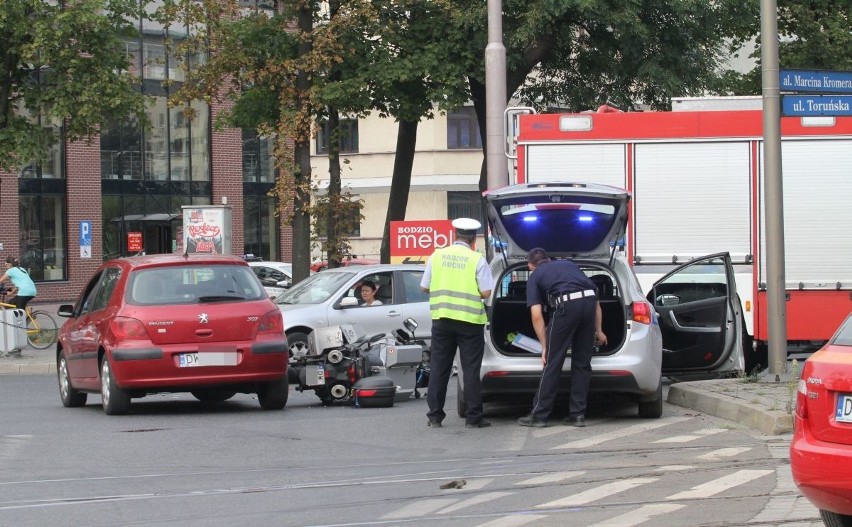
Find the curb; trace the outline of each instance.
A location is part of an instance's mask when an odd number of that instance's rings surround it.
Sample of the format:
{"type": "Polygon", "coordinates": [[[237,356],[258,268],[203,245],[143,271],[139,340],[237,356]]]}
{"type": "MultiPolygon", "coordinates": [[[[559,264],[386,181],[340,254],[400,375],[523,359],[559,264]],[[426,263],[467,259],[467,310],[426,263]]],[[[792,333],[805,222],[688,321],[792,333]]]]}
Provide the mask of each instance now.
{"type": "MultiPolygon", "coordinates": [[[[37,375],[50,374],[56,374],[56,365],[51,363],[24,363],[16,364],[14,361],[9,363],[0,363],[0,375],[9,374],[37,375]]],[[[13,361],[17,359],[9,359],[13,361]]]]}
{"type": "Polygon", "coordinates": [[[793,432],[793,416],[781,411],[768,410],[758,405],[747,403],[740,399],[717,393],[713,393],[697,388],[689,383],[677,383],[670,386],[668,394],[667,402],[695,410],[704,413],[736,422],[771,435],[781,435],[793,432]]]}

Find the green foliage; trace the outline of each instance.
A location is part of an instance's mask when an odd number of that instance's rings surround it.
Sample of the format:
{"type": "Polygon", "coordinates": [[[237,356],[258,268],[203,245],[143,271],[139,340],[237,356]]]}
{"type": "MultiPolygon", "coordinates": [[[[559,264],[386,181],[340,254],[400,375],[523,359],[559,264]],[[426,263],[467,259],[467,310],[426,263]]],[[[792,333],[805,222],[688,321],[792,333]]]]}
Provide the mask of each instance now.
{"type": "Polygon", "coordinates": [[[128,59],[121,41],[134,32],[133,17],[139,8],[134,0],[80,0],[65,3],[65,7],[40,0],[4,0],[0,12],[0,32],[4,36],[0,51],[0,167],[11,170],[35,160],[43,159],[55,138],[49,127],[53,124],[62,124],[66,138],[73,141],[87,139],[98,132],[100,126],[118,116],[137,114],[144,115],[144,98],[133,88],[138,80],[128,73],[128,59]]]}
{"type": "MultiPolygon", "coordinates": [[[[852,71],[852,32],[850,24],[852,20],[852,4],[847,0],[777,0],[780,68],[852,71]]],[[[758,65],[744,74],[730,72],[722,78],[720,92],[736,95],[759,95],[762,89],[761,80],[760,45],[749,55],[758,65]]],[[[750,23],[739,25],[739,38],[731,42],[734,49],[745,41],[755,39],[760,42],[759,6],[757,0],[748,0],[757,14],[747,18],[750,23]]]]}

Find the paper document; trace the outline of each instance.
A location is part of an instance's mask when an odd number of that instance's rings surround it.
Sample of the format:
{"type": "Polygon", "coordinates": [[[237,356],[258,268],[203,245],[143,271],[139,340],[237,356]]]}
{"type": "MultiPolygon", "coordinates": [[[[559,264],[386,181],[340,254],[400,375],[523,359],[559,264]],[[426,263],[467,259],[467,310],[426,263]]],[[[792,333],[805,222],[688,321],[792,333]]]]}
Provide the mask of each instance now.
{"type": "Polygon", "coordinates": [[[519,333],[515,335],[515,336],[511,343],[515,346],[525,350],[529,352],[537,354],[541,354],[542,351],[540,342],[536,339],[531,338],[519,333]]]}

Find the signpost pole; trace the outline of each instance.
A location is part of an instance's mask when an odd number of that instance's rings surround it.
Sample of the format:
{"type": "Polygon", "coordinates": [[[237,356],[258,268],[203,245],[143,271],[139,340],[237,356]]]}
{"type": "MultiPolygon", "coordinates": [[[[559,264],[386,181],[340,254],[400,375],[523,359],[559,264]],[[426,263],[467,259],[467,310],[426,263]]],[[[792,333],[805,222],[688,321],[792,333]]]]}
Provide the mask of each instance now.
{"type": "Polygon", "coordinates": [[[777,21],[777,0],[761,0],[761,48],[764,140],[764,197],[767,232],[766,239],[766,254],[769,344],[768,359],[769,374],[775,376],[776,382],[780,382],[780,375],[786,372],[787,346],[786,319],[786,298],[783,199],[780,115],[780,87],[777,21]]]}

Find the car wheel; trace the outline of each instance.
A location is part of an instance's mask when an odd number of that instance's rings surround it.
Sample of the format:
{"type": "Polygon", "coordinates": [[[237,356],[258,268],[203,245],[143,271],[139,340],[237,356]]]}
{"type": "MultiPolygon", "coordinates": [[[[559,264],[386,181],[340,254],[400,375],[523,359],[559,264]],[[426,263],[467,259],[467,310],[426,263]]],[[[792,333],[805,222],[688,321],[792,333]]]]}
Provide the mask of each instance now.
{"type": "Polygon", "coordinates": [[[662,416],[663,409],[662,378],[660,378],[656,392],[651,399],[647,400],[640,399],[638,405],[638,413],[640,418],[658,418],[662,416]]]}
{"type": "Polygon", "coordinates": [[[61,401],[65,407],[79,407],[84,406],[87,400],[87,394],[80,392],[73,388],[68,370],[67,360],[63,351],[60,356],[57,367],[57,372],[61,401]]]}
{"type": "Polygon", "coordinates": [[[289,348],[289,354],[291,361],[295,358],[300,358],[309,355],[309,342],[307,334],[299,332],[294,332],[287,335],[287,337],[289,348]]]}
{"type": "Polygon", "coordinates": [[[236,394],[236,391],[224,389],[218,389],[213,388],[209,389],[195,390],[190,393],[201,402],[210,403],[217,403],[226,401],[231,398],[236,394]]]}
{"type": "Polygon", "coordinates": [[[457,378],[457,412],[459,417],[464,418],[466,417],[467,408],[463,389],[461,385],[461,381],[457,378]]]}
{"type": "Polygon", "coordinates": [[[105,356],[103,359],[101,369],[101,392],[102,404],[104,411],[107,415],[120,415],[125,414],[129,411],[131,399],[128,392],[118,387],[112,374],[109,359],[105,356]]]}
{"type": "Polygon", "coordinates": [[[852,527],[852,516],[848,515],[844,515],[825,510],[820,509],[820,515],[826,527],[852,527]]]}
{"type": "Polygon", "coordinates": [[[262,409],[267,410],[279,410],[285,408],[289,394],[289,378],[286,376],[277,381],[262,383],[257,392],[258,400],[262,409]]]}

